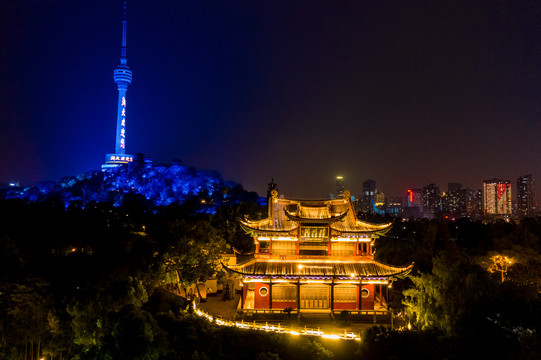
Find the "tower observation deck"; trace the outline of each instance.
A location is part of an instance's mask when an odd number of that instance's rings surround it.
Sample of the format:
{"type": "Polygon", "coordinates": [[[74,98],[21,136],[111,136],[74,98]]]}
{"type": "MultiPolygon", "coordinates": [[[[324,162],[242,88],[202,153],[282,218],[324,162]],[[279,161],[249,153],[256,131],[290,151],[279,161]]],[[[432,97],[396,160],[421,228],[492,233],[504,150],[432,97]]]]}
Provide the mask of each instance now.
{"type": "Polygon", "coordinates": [[[127,49],[126,45],[127,23],[127,8],[125,0],[123,6],[122,33],[122,39],[120,63],[114,71],[114,80],[118,87],[118,101],[117,118],[115,144],[115,153],[111,154],[106,154],[105,164],[102,165],[102,169],[116,167],[122,164],[127,164],[134,161],[134,156],[126,153],[126,119],[127,103],[126,96],[128,87],[132,81],[132,73],[127,64],[127,49]]]}

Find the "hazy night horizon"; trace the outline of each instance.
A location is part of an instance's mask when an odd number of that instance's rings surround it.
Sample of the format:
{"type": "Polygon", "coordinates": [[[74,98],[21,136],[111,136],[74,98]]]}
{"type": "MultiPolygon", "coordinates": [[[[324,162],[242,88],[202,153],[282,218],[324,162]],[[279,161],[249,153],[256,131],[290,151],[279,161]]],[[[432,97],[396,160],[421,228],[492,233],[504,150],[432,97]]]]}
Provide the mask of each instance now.
{"type": "MultiPolygon", "coordinates": [[[[156,163],[170,163],[174,158],[199,169],[216,170],[227,180],[232,180],[263,196],[272,177],[281,192],[293,197],[323,198],[335,190],[335,176],[343,175],[346,188],[358,196],[366,179],[375,179],[378,189],[390,196],[404,196],[408,188],[420,188],[433,182],[446,192],[449,181],[474,189],[481,188],[483,180],[497,177],[515,182],[520,175],[540,175],[541,129],[541,2],[419,2],[412,4],[396,1],[372,3],[307,1],[260,3],[243,1],[232,4],[209,2],[152,3],[130,0],[128,6],[127,58],[134,77],[128,92],[127,154],[145,153],[156,163]]],[[[120,56],[122,1],[98,1],[90,2],[49,1],[11,2],[0,5],[0,27],[5,51],[0,60],[4,73],[0,87],[0,116],[2,123],[0,182],[51,180],[100,168],[106,153],[114,153],[117,97],[113,74],[120,56]]]]}

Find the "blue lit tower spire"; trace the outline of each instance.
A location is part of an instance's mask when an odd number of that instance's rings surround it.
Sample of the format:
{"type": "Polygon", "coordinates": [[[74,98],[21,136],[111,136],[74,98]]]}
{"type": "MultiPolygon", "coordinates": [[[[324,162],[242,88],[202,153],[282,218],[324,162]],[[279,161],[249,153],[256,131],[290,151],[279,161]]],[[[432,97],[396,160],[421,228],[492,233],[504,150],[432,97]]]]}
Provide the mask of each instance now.
{"type": "Polygon", "coordinates": [[[126,101],[126,96],[128,85],[130,85],[132,80],[132,74],[127,64],[127,49],[126,45],[127,25],[127,11],[126,0],[124,0],[123,7],[122,32],[122,39],[120,63],[114,71],[114,80],[118,87],[118,102],[117,119],[115,145],[115,154],[106,154],[106,163],[101,168],[108,168],[117,166],[120,164],[125,164],[133,161],[133,156],[126,154],[126,101]]]}

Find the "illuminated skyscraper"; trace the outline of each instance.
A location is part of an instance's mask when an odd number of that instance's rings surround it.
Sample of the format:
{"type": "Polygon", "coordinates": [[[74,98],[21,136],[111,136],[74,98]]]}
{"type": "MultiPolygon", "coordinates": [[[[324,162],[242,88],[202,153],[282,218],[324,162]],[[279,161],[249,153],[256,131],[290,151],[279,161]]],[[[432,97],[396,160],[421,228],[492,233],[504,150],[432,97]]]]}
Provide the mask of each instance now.
{"type": "Polygon", "coordinates": [[[420,189],[408,189],[407,194],[407,207],[416,207],[420,209],[422,212],[423,206],[422,197],[424,192],[420,189]]]}
{"type": "Polygon", "coordinates": [[[484,215],[499,215],[510,216],[512,212],[511,184],[509,180],[492,179],[483,181],[483,209],[484,215]]]}
{"type": "Polygon", "coordinates": [[[432,184],[425,186],[422,191],[422,204],[423,214],[425,218],[431,219],[435,218],[441,211],[441,198],[439,190],[439,187],[432,183],[432,184]]]}
{"type": "Polygon", "coordinates": [[[342,197],[345,189],[344,180],[342,176],[337,176],[336,179],[336,197],[342,197]]]}
{"type": "Polygon", "coordinates": [[[133,162],[134,156],[126,154],[126,121],[127,103],[126,96],[128,85],[130,85],[132,80],[132,73],[127,65],[126,46],[127,24],[127,10],[126,1],[124,1],[123,7],[122,32],[122,39],[120,63],[114,71],[114,80],[118,87],[118,99],[117,120],[115,144],[115,154],[106,154],[106,163],[102,165],[102,169],[105,169],[118,166],[122,164],[127,164],[133,162]]]}
{"type": "Polygon", "coordinates": [[[407,195],[405,203],[404,201],[403,214],[404,217],[413,217],[415,218],[423,216],[423,189],[407,189],[407,195]]]}
{"type": "Polygon", "coordinates": [[[477,190],[464,189],[465,193],[465,213],[467,217],[474,219],[481,218],[483,211],[483,191],[479,189],[477,190]]]}
{"type": "Polygon", "coordinates": [[[532,174],[529,174],[524,176],[517,179],[517,216],[520,218],[526,217],[530,217],[534,216],[535,208],[535,201],[534,199],[535,195],[534,188],[535,180],[532,174]]]}
{"type": "Polygon", "coordinates": [[[442,211],[449,214],[453,216],[465,216],[465,197],[466,193],[465,189],[462,189],[462,185],[459,183],[448,183],[448,191],[442,197],[442,211]]]}
{"type": "Polygon", "coordinates": [[[375,203],[376,185],[376,181],[369,179],[362,183],[362,212],[373,212],[375,203]]]}

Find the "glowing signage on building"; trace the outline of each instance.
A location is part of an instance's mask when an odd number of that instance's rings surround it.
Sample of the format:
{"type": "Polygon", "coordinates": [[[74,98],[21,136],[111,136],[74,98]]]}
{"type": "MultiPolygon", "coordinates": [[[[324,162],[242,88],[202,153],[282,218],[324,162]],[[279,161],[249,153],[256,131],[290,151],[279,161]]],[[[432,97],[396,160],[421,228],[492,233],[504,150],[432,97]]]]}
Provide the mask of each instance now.
{"type": "Polygon", "coordinates": [[[108,164],[114,163],[123,164],[130,163],[134,161],[134,156],[132,155],[118,154],[107,154],[106,157],[106,163],[110,163],[108,164]]]}
{"type": "Polygon", "coordinates": [[[128,156],[120,156],[116,155],[118,156],[110,156],[109,160],[112,161],[126,161],[130,162],[133,161],[133,158],[128,156]]]}
{"type": "Polygon", "coordinates": [[[120,138],[121,136],[120,143],[120,147],[125,150],[125,128],[126,120],[125,122],[126,110],[126,98],[124,95],[121,99],[121,117],[120,138]]]}

